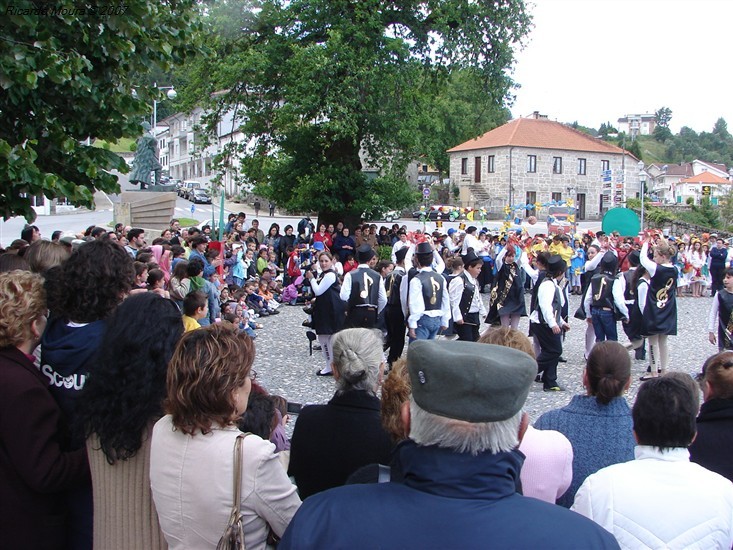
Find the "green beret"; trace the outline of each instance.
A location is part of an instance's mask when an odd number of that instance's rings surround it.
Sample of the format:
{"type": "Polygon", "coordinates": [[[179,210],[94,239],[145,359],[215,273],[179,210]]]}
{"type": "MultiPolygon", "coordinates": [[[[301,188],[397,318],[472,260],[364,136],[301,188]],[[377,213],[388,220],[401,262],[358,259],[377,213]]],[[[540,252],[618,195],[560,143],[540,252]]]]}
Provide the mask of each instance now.
{"type": "Polygon", "coordinates": [[[417,405],[427,412],[448,418],[470,422],[494,422],[509,419],[522,409],[537,371],[537,362],[525,353],[508,347],[462,341],[417,340],[408,345],[407,364],[412,386],[412,395],[417,405]]]}

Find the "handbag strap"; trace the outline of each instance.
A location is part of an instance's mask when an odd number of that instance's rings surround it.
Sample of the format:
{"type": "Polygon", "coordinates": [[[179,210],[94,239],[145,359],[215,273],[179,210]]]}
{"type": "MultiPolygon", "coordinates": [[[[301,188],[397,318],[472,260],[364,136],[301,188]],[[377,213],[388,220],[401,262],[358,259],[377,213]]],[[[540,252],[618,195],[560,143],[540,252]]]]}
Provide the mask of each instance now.
{"type": "Polygon", "coordinates": [[[233,492],[234,496],[233,508],[236,510],[236,516],[239,517],[241,505],[241,490],[242,468],[242,447],[244,438],[250,435],[250,431],[246,433],[240,433],[236,438],[234,450],[234,474],[233,478],[234,488],[233,492]]]}

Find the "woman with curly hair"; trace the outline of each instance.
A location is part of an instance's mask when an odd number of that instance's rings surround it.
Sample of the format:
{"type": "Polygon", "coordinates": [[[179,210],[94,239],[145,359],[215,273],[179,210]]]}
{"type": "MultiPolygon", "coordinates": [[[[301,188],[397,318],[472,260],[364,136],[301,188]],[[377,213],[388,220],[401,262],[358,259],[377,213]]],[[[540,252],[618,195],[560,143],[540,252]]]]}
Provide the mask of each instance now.
{"type": "Polygon", "coordinates": [[[153,293],[133,295],[123,302],[109,319],[95,362],[94,373],[86,383],[77,407],[78,423],[85,436],[92,477],[94,501],[94,549],[165,548],[165,540],[160,530],[150,491],[149,467],[150,461],[150,432],[154,423],[163,415],[162,405],[166,389],[166,369],[175,347],[183,332],[181,315],[174,303],[153,293]]]}
{"type": "Polygon", "coordinates": [[[32,351],[38,344],[47,321],[46,297],[41,276],[24,271],[12,271],[0,274],[0,530],[3,548],[34,548],[57,549],[67,548],[66,534],[67,522],[64,494],[68,489],[88,483],[88,468],[84,450],[67,451],[67,431],[58,405],[47,389],[47,380],[33,364],[32,351]]]}
{"type": "MultiPolygon", "coordinates": [[[[162,530],[171,549],[215,548],[227,525],[232,506],[236,440],[241,434],[235,423],[246,410],[252,388],[251,369],[255,353],[254,342],[229,323],[219,323],[186,333],[178,343],[168,367],[166,415],[155,424],[152,435],[150,469],[151,487],[162,530]]],[[[242,441],[241,511],[243,518],[245,545],[248,550],[265,549],[269,526],[277,536],[281,536],[301,503],[296,491],[280,462],[274,444],[249,433],[242,441]]]]}
{"type": "MultiPolygon", "coordinates": [[[[75,409],[77,400],[93,366],[93,361],[105,330],[105,321],[130,291],[135,274],[133,261],[124,249],[108,240],[95,240],[79,246],[61,267],[52,284],[47,286],[51,316],[41,342],[41,373],[45,377],[51,393],[59,404],[69,425],[76,425],[75,409]]],[[[72,516],[71,525],[71,547],[92,547],[92,490],[89,484],[68,495],[67,509],[72,516]]],[[[83,437],[77,436],[72,441],[73,448],[83,448],[85,443],[83,437]]]]}

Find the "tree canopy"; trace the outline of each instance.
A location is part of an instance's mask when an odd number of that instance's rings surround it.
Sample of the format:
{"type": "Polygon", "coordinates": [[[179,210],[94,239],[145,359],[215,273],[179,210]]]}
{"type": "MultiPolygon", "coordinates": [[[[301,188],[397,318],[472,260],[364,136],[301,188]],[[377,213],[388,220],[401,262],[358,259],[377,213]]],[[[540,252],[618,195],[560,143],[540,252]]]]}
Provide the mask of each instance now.
{"type": "Polygon", "coordinates": [[[42,194],[49,198],[64,197],[78,205],[91,205],[94,189],[112,192],[119,190],[117,179],[109,170],[128,171],[124,160],[110,151],[83,144],[89,138],[113,142],[123,137],[133,137],[141,133],[142,114],[149,112],[157,90],[142,88],[133,98],[131,81],[155,69],[169,70],[197,51],[197,6],[194,0],[128,0],[121,4],[102,4],[82,1],[39,4],[28,0],[20,0],[4,11],[3,36],[0,40],[0,161],[0,179],[4,192],[0,197],[0,212],[4,218],[23,214],[29,221],[35,217],[29,197],[42,194]]]}
{"type": "Polygon", "coordinates": [[[457,142],[438,143],[437,136],[450,134],[457,122],[441,118],[440,102],[462,110],[450,97],[469,91],[476,96],[478,108],[469,114],[482,124],[468,126],[466,140],[490,129],[500,120],[514,83],[510,76],[515,51],[530,28],[530,19],[522,0],[498,0],[482,2],[467,0],[420,1],[408,0],[272,0],[249,3],[229,0],[210,3],[207,20],[210,56],[185,67],[190,104],[211,98],[212,121],[235,108],[242,116],[242,130],[250,141],[237,147],[242,158],[242,174],[262,193],[286,209],[355,217],[409,204],[415,199],[404,178],[406,164],[424,156],[440,166],[440,153],[457,142]],[[379,176],[368,179],[361,171],[364,166],[373,167],[379,176]]]}

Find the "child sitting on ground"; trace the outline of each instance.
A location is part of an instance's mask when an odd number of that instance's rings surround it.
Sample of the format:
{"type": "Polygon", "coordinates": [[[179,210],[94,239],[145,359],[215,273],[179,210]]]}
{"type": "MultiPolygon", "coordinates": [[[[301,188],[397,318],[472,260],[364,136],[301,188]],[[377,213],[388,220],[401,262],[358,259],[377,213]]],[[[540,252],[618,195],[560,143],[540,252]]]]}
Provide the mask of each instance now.
{"type": "Polygon", "coordinates": [[[183,301],[183,316],[184,332],[201,328],[201,325],[197,322],[208,315],[208,297],[203,291],[193,291],[186,295],[183,301]]]}

